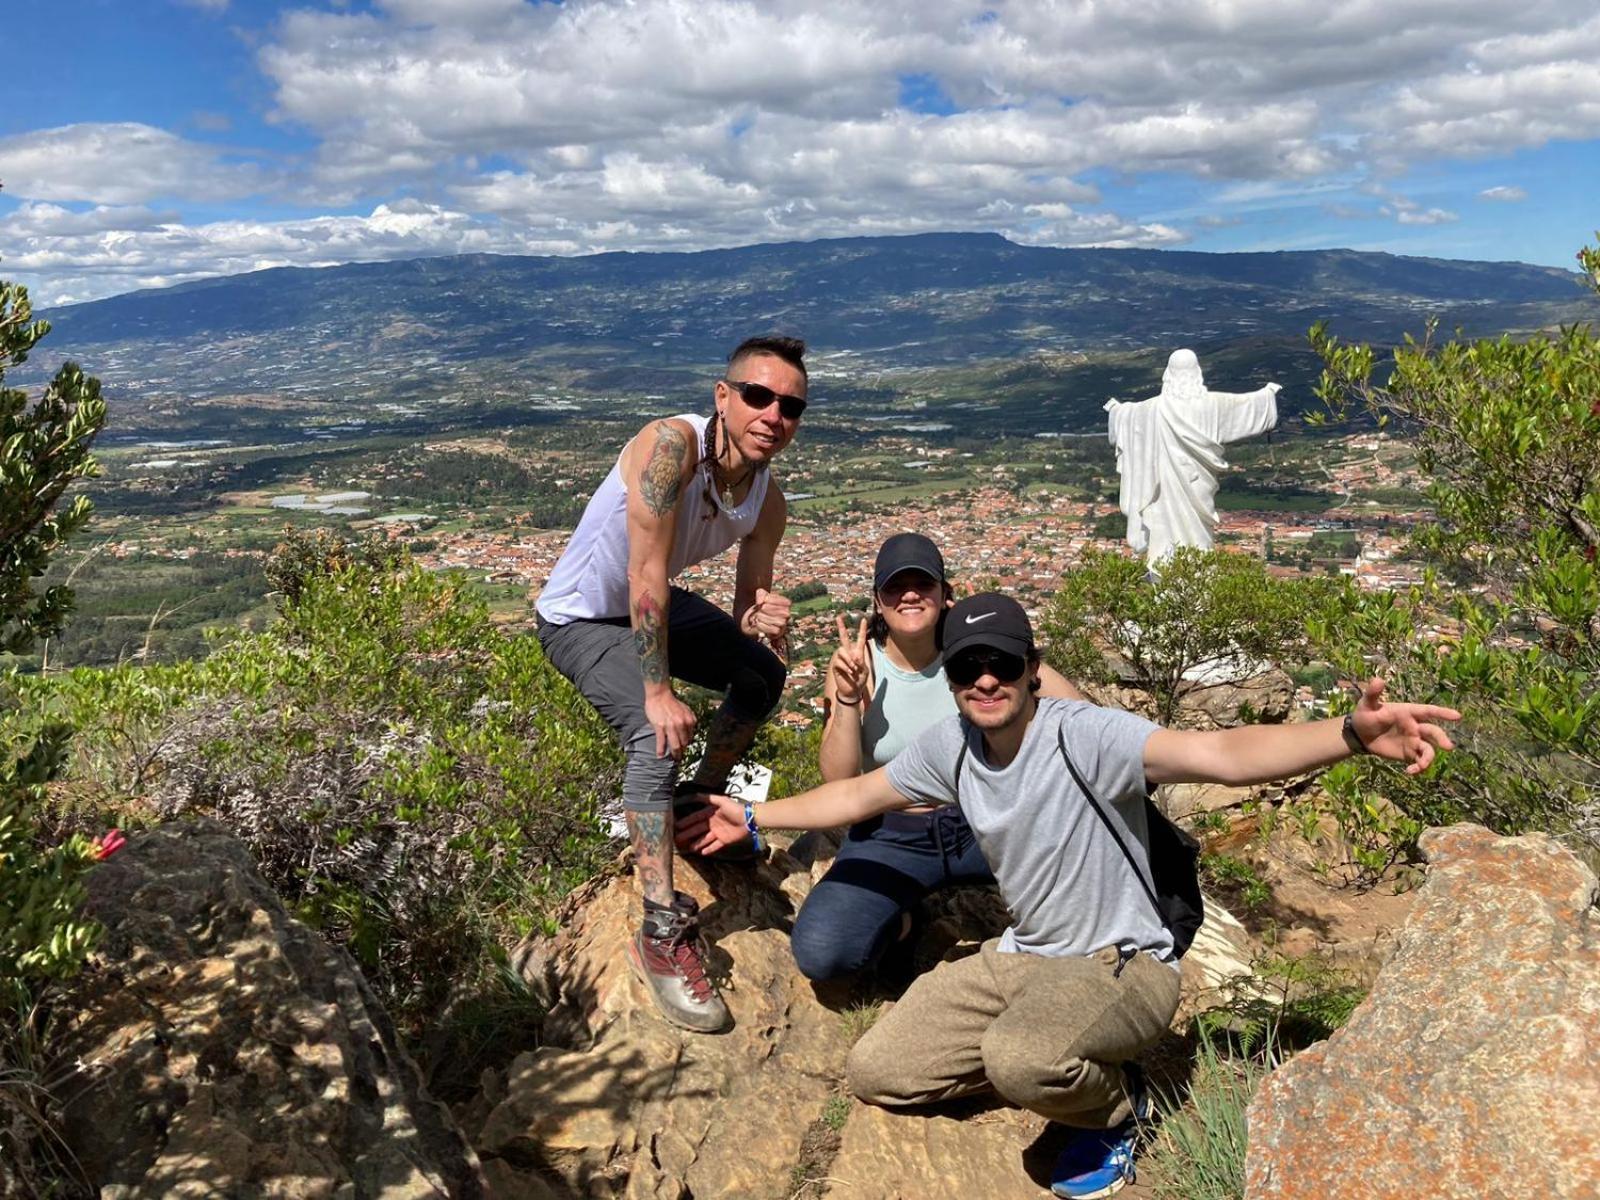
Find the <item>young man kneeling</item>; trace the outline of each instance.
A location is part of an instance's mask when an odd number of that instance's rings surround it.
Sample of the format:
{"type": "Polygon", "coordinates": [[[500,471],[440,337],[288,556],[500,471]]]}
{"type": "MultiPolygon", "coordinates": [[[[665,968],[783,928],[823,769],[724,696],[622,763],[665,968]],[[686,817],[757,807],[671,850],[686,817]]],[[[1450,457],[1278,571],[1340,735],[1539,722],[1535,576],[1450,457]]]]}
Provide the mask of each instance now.
{"type": "Polygon", "coordinates": [[[1189,781],[1241,785],[1289,777],[1363,752],[1402,762],[1415,774],[1452,743],[1435,721],[1460,719],[1450,708],[1384,702],[1382,681],[1372,680],[1351,717],[1290,726],[1250,726],[1215,732],[1172,731],[1123,711],[1036,696],[1040,660],[1025,611],[1005,595],[984,594],[961,601],[946,616],[942,649],[946,673],[960,713],[928,729],[885,768],[752,808],[721,797],[680,834],[703,852],[737,844],[760,827],[811,829],[840,826],[914,804],[961,803],[1015,924],[972,957],[941,965],[920,979],[853,1049],[848,1062],[848,1086],[864,1101],[890,1106],[928,1103],[991,1089],[1009,1101],[1073,1128],[1075,1134],[1057,1164],[1051,1191],[1070,1198],[1109,1195],[1132,1178],[1132,1135],[1148,1104],[1134,1059],[1167,1031],[1180,997],[1174,942],[1135,871],[1151,879],[1144,799],[1151,785],[1189,781]],[[1122,839],[1114,836],[1063,760],[1066,753],[1122,839]]]}

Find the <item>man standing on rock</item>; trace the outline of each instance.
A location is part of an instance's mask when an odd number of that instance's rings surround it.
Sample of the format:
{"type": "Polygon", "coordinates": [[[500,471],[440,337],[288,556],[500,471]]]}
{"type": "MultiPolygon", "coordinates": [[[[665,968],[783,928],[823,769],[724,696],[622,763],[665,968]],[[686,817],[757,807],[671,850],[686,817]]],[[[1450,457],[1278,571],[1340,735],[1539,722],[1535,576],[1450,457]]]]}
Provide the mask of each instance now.
{"type": "Polygon", "coordinates": [[[776,336],[750,338],[736,347],[715,387],[712,416],[687,414],[650,422],[630,441],[593,497],[537,602],[538,636],[547,656],[617,732],[625,755],[623,798],[644,904],[643,926],[628,946],[629,962],[668,1019],[691,1030],[713,1031],[727,1024],[727,1008],[706,973],[697,933],[697,905],[673,884],[673,804],[678,761],[694,733],[695,717],[671,687],[676,677],[726,694],[707,734],[705,752],[692,783],[676,785],[680,808],[704,808],[693,795],[719,791],[781,695],[787,670],[774,650],[782,647],[790,621],[790,600],[771,591],[775,553],[786,527],[786,503],[767,466],[793,439],[807,400],[803,341],[776,336]],[[684,569],[738,543],[733,614],[669,582],[684,569]]]}
{"type": "Polygon", "coordinates": [[[1171,731],[1130,713],[1080,702],[1037,697],[1039,658],[1027,615],[1014,600],[991,592],[960,601],[946,615],[942,639],[943,665],[960,713],[926,730],[884,768],[756,807],[718,796],[713,810],[685,821],[684,836],[703,852],[737,844],[758,827],[809,829],[844,825],[908,805],[960,803],[1015,923],[972,957],[942,964],[918,980],[853,1049],[847,1067],[849,1088],[864,1101],[889,1106],[920,1104],[991,1089],[1013,1103],[1071,1127],[1074,1135],[1056,1165],[1051,1191],[1066,1197],[1106,1196],[1131,1179],[1134,1124],[1149,1106],[1134,1059],[1164,1034],[1177,1008],[1180,985],[1173,939],[1145,888],[1151,869],[1144,799],[1151,785],[1187,781],[1240,785],[1292,776],[1361,752],[1405,762],[1414,774],[1452,743],[1434,721],[1460,718],[1449,708],[1384,702],[1382,681],[1371,681],[1351,717],[1298,725],[1248,726],[1215,732],[1171,731]]]}

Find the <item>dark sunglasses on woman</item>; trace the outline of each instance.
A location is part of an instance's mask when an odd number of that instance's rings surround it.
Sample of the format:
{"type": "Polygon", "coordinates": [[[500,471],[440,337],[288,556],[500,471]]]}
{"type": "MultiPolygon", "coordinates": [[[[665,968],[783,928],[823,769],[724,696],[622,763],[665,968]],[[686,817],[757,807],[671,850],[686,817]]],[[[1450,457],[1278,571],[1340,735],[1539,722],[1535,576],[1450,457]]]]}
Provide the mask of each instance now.
{"type": "Polygon", "coordinates": [[[755,410],[764,410],[776,400],[782,417],[791,420],[798,420],[807,406],[807,400],[795,395],[779,393],[764,385],[755,382],[726,380],[724,383],[739,394],[744,403],[755,410]]]}
{"type": "Polygon", "coordinates": [[[1027,660],[1021,656],[993,649],[963,651],[944,663],[946,677],[957,686],[970,686],[985,674],[990,674],[1003,684],[1012,684],[1023,676],[1027,668],[1027,660]]]}

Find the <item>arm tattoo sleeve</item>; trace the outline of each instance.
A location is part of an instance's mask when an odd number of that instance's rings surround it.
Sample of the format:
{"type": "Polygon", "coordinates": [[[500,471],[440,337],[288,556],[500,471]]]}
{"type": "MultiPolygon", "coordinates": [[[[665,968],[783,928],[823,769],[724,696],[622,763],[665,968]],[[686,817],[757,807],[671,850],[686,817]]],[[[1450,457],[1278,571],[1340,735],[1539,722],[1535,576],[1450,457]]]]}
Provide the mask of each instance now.
{"type": "Polygon", "coordinates": [[[640,474],[639,483],[641,497],[652,513],[659,518],[675,509],[680,493],[683,455],[687,442],[682,433],[663,420],[657,425],[656,441],[640,474]]]}
{"type": "Polygon", "coordinates": [[[662,683],[669,679],[667,659],[666,628],[660,604],[653,595],[646,593],[635,602],[633,613],[634,644],[641,661],[642,673],[645,683],[662,683]]]}

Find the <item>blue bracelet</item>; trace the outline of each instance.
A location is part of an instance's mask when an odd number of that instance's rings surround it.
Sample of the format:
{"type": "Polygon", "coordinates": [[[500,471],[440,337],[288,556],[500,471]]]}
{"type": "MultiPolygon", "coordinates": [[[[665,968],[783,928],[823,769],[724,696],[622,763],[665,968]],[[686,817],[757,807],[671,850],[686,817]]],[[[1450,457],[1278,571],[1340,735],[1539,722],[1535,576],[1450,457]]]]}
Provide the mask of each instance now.
{"type": "Polygon", "coordinates": [[[754,807],[752,803],[746,802],[743,807],[745,825],[751,837],[753,849],[759,853],[764,847],[755,819],[754,807]]]}

